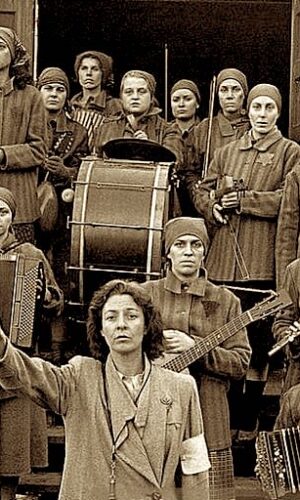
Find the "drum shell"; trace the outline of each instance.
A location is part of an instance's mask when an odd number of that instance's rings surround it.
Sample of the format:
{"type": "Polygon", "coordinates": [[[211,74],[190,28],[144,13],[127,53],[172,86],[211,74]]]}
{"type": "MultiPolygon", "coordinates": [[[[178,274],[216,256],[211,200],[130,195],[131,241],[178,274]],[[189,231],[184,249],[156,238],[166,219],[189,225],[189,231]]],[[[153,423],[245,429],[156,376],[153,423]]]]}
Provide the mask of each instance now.
{"type": "Polygon", "coordinates": [[[148,277],[160,277],[162,270],[162,235],[163,227],[168,217],[169,206],[168,181],[170,164],[163,164],[135,161],[109,160],[94,159],[83,161],[77,178],[71,224],[71,250],[70,267],[81,273],[88,270],[92,272],[110,273],[109,278],[126,275],[144,280],[148,277]]]}

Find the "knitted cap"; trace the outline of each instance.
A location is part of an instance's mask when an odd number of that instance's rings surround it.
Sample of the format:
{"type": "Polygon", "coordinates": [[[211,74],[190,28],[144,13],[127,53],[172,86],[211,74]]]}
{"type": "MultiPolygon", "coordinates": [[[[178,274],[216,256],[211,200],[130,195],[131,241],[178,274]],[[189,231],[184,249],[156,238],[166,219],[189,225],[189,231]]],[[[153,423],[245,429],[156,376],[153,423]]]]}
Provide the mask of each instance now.
{"type": "Polygon", "coordinates": [[[14,196],[12,192],[9,190],[3,187],[0,187],[0,200],[4,201],[9,207],[12,213],[12,217],[14,218],[16,211],[16,201],[14,196]]]}
{"type": "Polygon", "coordinates": [[[79,68],[84,58],[92,57],[98,60],[102,71],[102,86],[105,86],[112,77],[113,65],[113,61],[111,57],[104,53],[96,51],[90,50],[92,51],[86,51],[77,55],[75,60],[74,69],[77,78],[78,80],[78,74],[79,68]]]}
{"type": "Polygon", "coordinates": [[[274,100],[277,106],[279,113],[281,112],[282,104],[282,98],[279,90],[276,86],[269,84],[258,84],[250,90],[247,101],[247,109],[248,111],[252,101],[256,98],[260,96],[265,96],[269,97],[274,100]]]}
{"type": "Polygon", "coordinates": [[[10,75],[14,76],[18,73],[22,72],[24,67],[26,73],[28,70],[30,58],[26,49],[15,32],[15,31],[9,28],[0,26],[0,38],[5,42],[9,49],[11,56],[10,75]]]}
{"type": "Polygon", "coordinates": [[[38,79],[37,86],[38,90],[39,89],[44,85],[50,84],[53,83],[58,83],[62,85],[66,88],[67,92],[67,97],[69,97],[70,91],[69,81],[67,76],[65,72],[61,69],[57,67],[46,67],[41,73],[38,79]]]}
{"type": "Polygon", "coordinates": [[[167,256],[171,246],[177,238],[186,235],[193,235],[200,239],[203,244],[205,249],[205,253],[207,253],[209,243],[209,239],[207,231],[205,224],[204,219],[188,217],[179,217],[170,220],[166,223],[164,232],[165,240],[165,252],[167,256]]]}
{"type": "Polygon", "coordinates": [[[175,83],[171,89],[171,95],[176,91],[180,89],[187,89],[194,93],[196,97],[198,104],[200,104],[201,98],[199,90],[197,86],[193,81],[186,79],[181,79],[175,83]]]}
{"type": "Polygon", "coordinates": [[[156,86],[156,81],[153,75],[145,71],[141,70],[130,70],[123,75],[120,87],[120,92],[122,92],[124,84],[125,78],[130,77],[142,78],[147,82],[152,98],[155,94],[156,86]]]}
{"type": "Polygon", "coordinates": [[[216,91],[218,92],[220,86],[222,82],[228,79],[233,79],[237,81],[241,86],[244,92],[245,96],[248,94],[248,88],[247,79],[244,73],[243,73],[239,70],[235,68],[226,68],[222,70],[221,70],[217,76],[217,82],[216,91]]]}

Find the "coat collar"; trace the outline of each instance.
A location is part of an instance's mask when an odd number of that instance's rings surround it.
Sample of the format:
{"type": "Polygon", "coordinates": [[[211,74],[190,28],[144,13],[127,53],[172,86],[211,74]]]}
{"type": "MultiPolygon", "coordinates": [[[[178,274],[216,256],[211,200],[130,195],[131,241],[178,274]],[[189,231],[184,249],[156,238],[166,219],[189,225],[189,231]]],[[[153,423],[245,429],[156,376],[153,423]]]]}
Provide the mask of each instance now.
{"type": "Polygon", "coordinates": [[[232,121],[228,120],[221,111],[218,112],[217,117],[221,134],[224,137],[234,136],[235,134],[234,125],[236,124],[240,124],[244,122],[248,122],[248,120],[245,109],[244,111],[243,109],[240,116],[236,119],[232,121]]]}
{"type": "Polygon", "coordinates": [[[14,77],[6,81],[2,87],[0,85],[0,89],[2,89],[3,95],[7,95],[13,91],[14,89],[14,77]]]}
{"type": "Polygon", "coordinates": [[[67,116],[64,110],[60,110],[62,111],[54,118],[51,118],[50,115],[48,121],[50,125],[52,123],[50,122],[55,122],[56,126],[56,128],[55,126],[57,132],[69,132],[67,116]]]}
{"type": "Polygon", "coordinates": [[[0,254],[6,253],[7,252],[12,249],[22,244],[18,241],[13,233],[9,232],[9,233],[6,239],[3,243],[1,248],[0,249],[0,254]]]}
{"type": "Polygon", "coordinates": [[[72,105],[75,105],[76,107],[85,107],[83,108],[90,107],[90,106],[96,109],[102,110],[103,111],[106,107],[107,99],[107,95],[105,90],[101,90],[101,91],[96,97],[90,96],[87,101],[87,103],[83,106],[82,101],[83,97],[83,93],[81,92],[75,95],[72,99],[72,105]]]}
{"type": "MultiPolygon", "coordinates": [[[[184,287],[184,293],[200,296],[198,297],[204,297],[207,284],[207,271],[203,268],[201,268],[199,277],[197,278],[189,284],[184,287]]],[[[180,280],[173,274],[171,270],[168,270],[166,278],[164,284],[165,289],[176,294],[182,294],[183,290],[182,286],[185,282],[180,280]]]]}
{"type": "Polygon", "coordinates": [[[251,130],[247,132],[241,137],[240,142],[240,150],[244,150],[255,149],[261,152],[265,152],[274,144],[282,138],[282,134],[281,133],[276,126],[273,130],[255,142],[253,142],[252,134],[251,130]]]}

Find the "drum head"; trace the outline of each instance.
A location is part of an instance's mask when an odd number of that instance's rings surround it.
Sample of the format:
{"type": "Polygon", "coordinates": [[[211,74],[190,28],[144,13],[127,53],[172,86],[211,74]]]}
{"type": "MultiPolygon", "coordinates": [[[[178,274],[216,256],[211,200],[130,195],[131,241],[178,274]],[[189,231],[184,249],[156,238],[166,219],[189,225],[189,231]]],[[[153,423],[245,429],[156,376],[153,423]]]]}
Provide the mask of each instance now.
{"type": "Polygon", "coordinates": [[[170,150],[154,141],[134,138],[117,138],[109,141],[103,145],[103,149],[108,158],[134,160],[160,162],[174,162],[176,159],[175,154],[170,150]]]}

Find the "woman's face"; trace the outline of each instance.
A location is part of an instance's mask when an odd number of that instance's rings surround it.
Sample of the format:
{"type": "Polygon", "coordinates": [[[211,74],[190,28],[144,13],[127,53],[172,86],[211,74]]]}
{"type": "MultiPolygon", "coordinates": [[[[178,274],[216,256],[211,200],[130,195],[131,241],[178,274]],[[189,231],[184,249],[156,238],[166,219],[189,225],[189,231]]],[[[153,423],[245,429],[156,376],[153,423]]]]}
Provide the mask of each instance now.
{"type": "Polygon", "coordinates": [[[253,99],[250,105],[249,112],[249,117],[252,129],[254,133],[257,137],[261,137],[271,131],[275,127],[279,114],[278,108],[276,102],[271,98],[267,96],[258,96],[257,98],[253,99]]]}
{"type": "Polygon", "coordinates": [[[57,112],[63,109],[67,98],[67,90],[65,86],[59,83],[49,83],[44,85],[40,88],[40,92],[42,96],[43,102],[46,110],[50,112],[57,112]]]}
{"type": "Polygon", "coordinates": [[[147,81],[144,78],[138,77],[129,76],[125,78],[121,92],[121,98],[124,110],[128,113],[139,116],[145,113],[149,110],[152,100],[151,92],[150,92],[147,81]]]}
{"type": "Polygon", "coordinates": [[[0,70],[1,70],[10,66],[11,62],[11,54],[9,49],[5,41],[1,38],[0,39],[0,70]]]}
{"type": "Polygon", "coordinates": [[[105,337],[106,342],[111,352],[127,355],[135,352],[140,355],[142,348],[142,343],[145,332],[145,327],[144,314],[142,308],[136,304],[131,295],[125,294],[123,295],[113,295],[109,297],[104,306],[102,312],[102,330],[101,334],[105,337]]]}
{"type": "Polygon", "coordinates": [[[183,120],[188,120],[194,117],[199,106],[195,94],[191,90],[187,89],[177,89],[171,96],[171,103],[172,113],[175,118],[183,120]]]}
{"type": "Polygon", "coordinates": [[[242,110],[243,102],[245,97],[244,92],[242,87],[238,81],[234,79],[226,79],[221,83],[218,91],[218,95],[220,106],[225,116],[229,116],[238,112],[242,110]]]}
{"type": "Polygon", "coordinates": [[[84,57],[82,60],[78,70],[78,77],[79,83],[83,89],[88,90],[93,90],[101,87],[102,81],[102,71],[98,59],[91,57],[84,57]]]}
{"type": "Polygon", "coordinates": [[[7,234],[12,223],[12,212],[10,208],[7,203],[2,200],[0,200],[0,236],[7,234]]]}
{"type": "Polygon", "coordinates": [[[187,234],[177,238],[171,246],[167,256],[170,260],[172,270],[179,279],[185,280],[197,277],[204,257],[204,246],[201,240],[196,237],[197,236],[187,234]]]}

